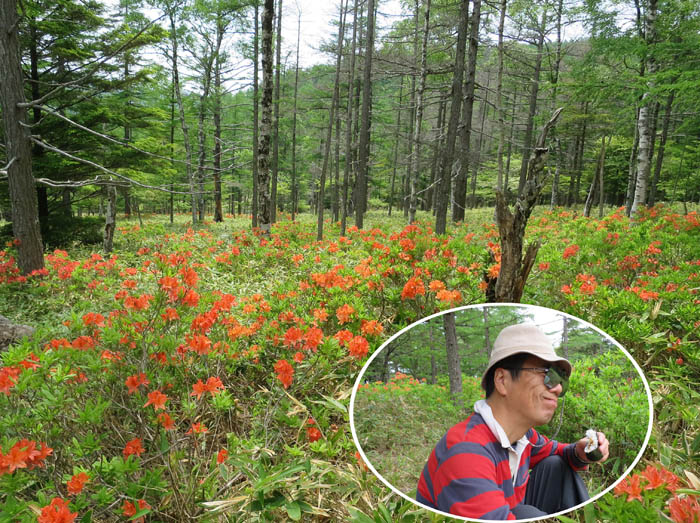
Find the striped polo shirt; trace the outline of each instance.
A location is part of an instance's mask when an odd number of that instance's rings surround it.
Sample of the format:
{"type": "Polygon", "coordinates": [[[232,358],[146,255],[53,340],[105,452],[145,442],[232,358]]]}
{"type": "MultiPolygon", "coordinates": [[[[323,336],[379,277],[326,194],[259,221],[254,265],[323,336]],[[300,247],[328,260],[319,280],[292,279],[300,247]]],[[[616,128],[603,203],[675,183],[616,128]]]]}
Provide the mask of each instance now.
{"type": "Polygon", "coordinates": [[[531,429],[517,442],[512,444],[508,441],[503,430],[493,416],[487,403],[482,399],[475,406],[475,412],[465,420],[449,429],[433,450],[419,480],[416,499],[422,504],[434,509],[460,516],[491,520],[516,520],[511,510],[524,499],[530,469],[548,456],[558,455],[565,459],[574,470],[584,470],[588,466],[574,455],[575,444],[564,444],[548,439],[531,429]]]}

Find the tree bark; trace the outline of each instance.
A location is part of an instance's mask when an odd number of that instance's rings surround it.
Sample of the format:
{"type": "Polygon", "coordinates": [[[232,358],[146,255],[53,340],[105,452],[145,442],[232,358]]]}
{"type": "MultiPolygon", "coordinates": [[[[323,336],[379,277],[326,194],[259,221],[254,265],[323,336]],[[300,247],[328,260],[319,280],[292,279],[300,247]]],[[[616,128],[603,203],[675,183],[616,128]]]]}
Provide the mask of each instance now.
{"type": "Polygon", "coordinates": [[[394,136],[392,170],[388,211],[388,215],[390,218],[392,211],[394,198],[396,174],[397,170],[400,135],[401,119],[402,111],[403,95],[404,75],[401,75],[400,80],[400,85],[398,102],[397,119],[395,132],[394,136]]]}
{"type": "Polygon", "coordinates": [[[328,168],[332,138],[332,133],[334,122],[334,113],[339,96],[340,80],[340,72],[345,24],[345,8],[342,0],[340,1],[340,18],[337,45],[337,54],[333,96],[329,112],[329,120],[327,130],[325,147],[320,182],[318,204],[317,241],[323,240],[324,197],[326,173],[328,168]]]}
{"type": "Polygon", "coordinates": [[[265,0],[262,21],[262,55],[263,77],[263,91],[261,103],[262,115],[259,141],[258,146],[258,226],[264,235],[269,235],[271,223],[270,172],[270,160],[269,155],[270,151],[272,115],[273,71],[273,57],[272,48],[273,32],[274,0],[265,0]]]}
{"type": "Polygon", "coordinates": [[[279,161],[279,125],[280,103],[280,83],[281,61],[281,24],[283,0],[278,0],[277,14],[276,41],[275,76],[274,113],[274,131],[271,188],[271,222],[276,223],[277,203],[277,192],[279,161]]]}
{"type": "MultiPolygon", "coordinates": [[[[222,199],[221,174],[221,154],[222,156],[221,137],[221,61],[219,53],[217,52],[214,77],[215,82],[214,91],[213,117],[215,130],[214,131],[214,143],[213,158],[214,162],[213,166],[214,190],[214,222],[223,222],[222,199]]],[[[217,23],[217,42],[223,37],[223,29],[220,23],[217,23]]]]}
{"type": "Polygon", "coordinates": [[[418,90],[416,96],[416,105],[415,124],[413,132],[413,137],[414,149],[411,158],[411,177],[409,183],[410,196],[409,205],[409,223],[413,223],[415,219],[417,203],[416,185],[416,181],[418,174],[420,155],[421,131],[424,107],[424,96],[427,73],[427,48],[429,32],[429,27],[431,0],[425,0],[424,14],[423,37],[421,51],[420,74],[418,90]]]}
{"type": "MultiPolygon", "coordinates": [[[[448,200],[453,172],[453,164],[455,153],[455,146],[462,99],[462,88],[464,69],[464,61],[468,21],[468,0],[461,0],[454,69],[452,81],[452,89],[451,94],[452,98],[445,149],[440,166],[440,180],[437,188],[435,234],[444,234],[446,230],[448,200]]],[[[454,168],[458,167],[457,162],[454,162],[454,168]]]]}
{"type": "Polygon", "coordinates": [[[259,4],[255,1],[254,14],[255,12],[254,31],[254,48],[253,67],[254,71],[253,78],[253,148],[253,191],[251,207],[252,220],[252,227],[256,228],[259,224],[258,208],[259,202],[259,127],[259,60],[259,4]]]}
{"type": "Polygon", "coordinates": [[[665,147],[667,139],[675,91],[671,91],[667,99],[662,126],[662,132],[660,140],[658,152],[657,152],[655,168],[650,191],[649,205],[652,206],[656,203],[657,192],[657,188],[663,163],[665,151],[665,147]]]}
{"type": "Polygon", "coordinates": [[[502,92],[504,61],[503,57],[504,53],[503,35],[507,4],[507,0],[501,0],[499,11],[498,36],[498,54],[496,98],[496,111],[498,120],[499,138],[497,153],[497,165],[498,169],[497,186],[497,190],[504,191],[503,176],[503,149],[505,138],[505,120],[503,108],[502,92]]]}
{"type": "Polygon", "coordinates": [[[649,0],[648,7],[645,15],[646,29],[645,39],[647,47],[646,70],[649,76],[647,84],[647,91],[643,94],[640,104],[638,123],[639,145],[637,153],[637,176],[633,203],[629,214],[633,219],[638,215],[640,208],[646,204],[647,188],[651,165],[650,150],[652,143],[651,129],[652,125],[652,113],[654,102],[652,96],[655,81],[654,74],[658,68],[652,53],[652,48],[656,39],[657,0],[649,0]]]}
{"type": "Polygon", "coordinates": [[[368,0],[367,15],[367,30],[364,63],[363,68],[363,83],[361,123],[359,142],[357,180],[357,194],[355,224],[358,229],[362,229],[367,203],[367,188],[370,142],[370,133],[371,119],[370,115],[372,92],[371,78],[372,66],[372,57],[374,49],[375,17],[375,0],[368,0]]]}
{"type": "Polygon", "coordinates": [[[105,226],[103,236],[103,250],[105,254],[112,252],[113,248],[113,240],[116,223],[116,207],[117,191],[115,185],[109,185],[106,187],[107,197],[107,208],[105,216],[105,226]]]}
{"type": "Polygon", "coordinates": [[[462,378],[458,344],[456,333],[455,317],[454,313],[447,313],[443,315],[443,323],[445,334],[445,338],[449,379],[450,395],[454,404],[458,406],[463,406],[462,395],[462,378]]]}
{"type": "Polygon", "coordinates": [[[7,173],[12,213],[12,224],[13,234],[18,243],[18,267],[23,275],[44,268],[43,248],[38,215],[37,192],[32,170],[31,146],[29,129],[25,126],[27,120],[26,109],[19,105],[25,102],[20,50],[17,28],[19,22],[15,0],[0,0],[0,107],[2,111],[6,157],[8,162],[6,169],[7,173]]]}
{"type": "Polygon", "coordinates": [[[476,66],[478,46],[478,34],[480,19],[481,0],[472,0],[472,8],[471,25],[469,39],[469,49],[467,62],[465,88],[462,104],[462,120],[459,132],[460,143],[459,164],[459,176],[456,177],[455,184],[454,199],[452,211],[452,222],[464,221],[466,205],[467,181],[468,181],[471,150],[471,128],[475,95],[475,88],[476,66]]]}
{"type": "Polygon", "coordinates": [[[353,98],[353,90],[356,50],[358,0],[354,0],[353,13],[353,31],[351,48],[350,53],[350,64],[348,70],[348,97],[346,111],[346,134],[344,170],[343,181],[343,190],[341,206],[341,236],[345,236],[348,211],[348,206],[349,178],[351,165],[353,162],[352,144],[353,98]]]}
{"type": "Polygon", "coordinates": [[[547,8],[545,7],[542,12],[542,18],[538,31],[537,52],[530,92],[529,108],[524,140],[523,147],[523,153],[518,191],[521,194],[527,177],[529,159],[531,155],[532,137],[534,126],[534,120],[537,110],[537,103],[544,46],[544,42],[546,30],[547,8]]]}
{"type": "Polygon", "coordinates": [[[297,30],[296,63],[295,68],[294,93],[293,106],[292,139],[292,157],[291,198],[291,220],[294,221],[296,213],[298,196],[296,174],[296,141],[297,111],[298,91],[299,69],[300,29],[301,31],[301,10],[298,11],[297,30]]]}

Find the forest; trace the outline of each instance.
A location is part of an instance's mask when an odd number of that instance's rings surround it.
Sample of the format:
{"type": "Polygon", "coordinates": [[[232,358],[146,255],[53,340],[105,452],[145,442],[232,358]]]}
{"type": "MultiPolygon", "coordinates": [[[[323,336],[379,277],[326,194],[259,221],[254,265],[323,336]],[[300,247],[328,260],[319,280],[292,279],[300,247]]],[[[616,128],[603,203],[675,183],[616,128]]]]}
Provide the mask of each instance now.
{"type": "MultiPolygon", "coordinates": [[[[542,0],[339,0],[323,4],[286,0],[0,0],[0,517],[1,521],[250,521],[305,520],[402,521],[447,520],[392,493],[363,462],[350,422],[350,399],[362,366],[391,335],[431,314],[466,305],[522,302],[565,312],[600,328],[629,352],[649,381],[654,417],[647,450],[626,478],[619,477],[627,458],[595,477],[619,481],[607,495],[556,522],[700,520],[700,298],[700,112],[700,8],[692,0],[542,0]]],[[[461,401],[441,388],[439,363],[430,371],[409,359],[371,375],[385,408],[402,392],[441,407],[443,422],[461,417],[482,391],[472,382],[461,401]]],[[[462,343],[465,384],[485,361],[485,354],[473,358],[462,343]]],[[[581,377],[580,387],[604,386],[595,380],[581,377]]]]}

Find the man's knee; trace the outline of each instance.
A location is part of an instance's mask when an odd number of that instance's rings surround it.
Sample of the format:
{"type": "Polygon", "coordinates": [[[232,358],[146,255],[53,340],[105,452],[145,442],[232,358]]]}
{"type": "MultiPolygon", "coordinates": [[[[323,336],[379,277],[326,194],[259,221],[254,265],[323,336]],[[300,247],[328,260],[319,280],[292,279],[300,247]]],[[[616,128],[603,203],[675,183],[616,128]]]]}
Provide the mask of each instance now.
{"type": "Polygon", "coordinates": [[[534,472],[536,469],[538,472],[543,471],[547,471],[548,474],[556,473],[558,472],[562,474],[572,470],[564,460],[560,457],[556,455],[552,455],[554,456],[549,456],[538,463],[532,470],[534,472]]]}

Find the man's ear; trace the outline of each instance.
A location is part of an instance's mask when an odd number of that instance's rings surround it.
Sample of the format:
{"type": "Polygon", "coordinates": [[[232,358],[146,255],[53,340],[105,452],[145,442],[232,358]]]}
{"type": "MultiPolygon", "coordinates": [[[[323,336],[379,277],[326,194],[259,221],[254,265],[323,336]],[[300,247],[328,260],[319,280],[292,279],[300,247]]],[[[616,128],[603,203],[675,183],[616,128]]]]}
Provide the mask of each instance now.
{"type": "Polygon", "coordinates": [[[501,368],[496,368],[494,375],[494,387],[497,392],[503,396],[507,395],[507,384],[509,384],[511,380],[510,374],[508,370],[501,368]]]}

